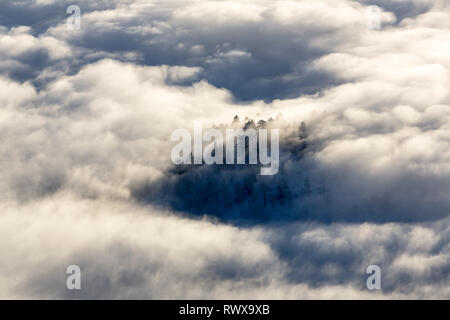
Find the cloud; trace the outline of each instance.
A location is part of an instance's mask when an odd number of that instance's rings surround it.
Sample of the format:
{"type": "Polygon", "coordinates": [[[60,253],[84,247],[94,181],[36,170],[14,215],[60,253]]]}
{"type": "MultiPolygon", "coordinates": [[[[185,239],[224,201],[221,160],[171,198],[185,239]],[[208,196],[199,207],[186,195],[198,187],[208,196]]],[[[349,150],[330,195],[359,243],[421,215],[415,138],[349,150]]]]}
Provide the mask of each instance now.
{"type": "Polygon", "coordinates": [[[449,121],[450,113],[448,5],[442,1],[373,1],[382,8],[383,30],[366,29],[366,1],[260,1],[253,3],[242,1],[133,1],[81,1],[82,30],[67,30],[64,2],[36,1],[27,9],[21,1],[1,3],[0,17],[9,15],[0,28],[0,153],[0,246],[6,255],[0,264],[0,292],[6,298],[448,298],[450,185],[449,121]],[[269,178],[259,176],[254,167],[200,166],[175,169],[170,160],[171,132],[179,128],[193,129],[194,121],[201,121],[205,127],[228,126],[237,114],[243,126],[252,121],[275,119],[267,124],[281,130],[280,174],[269,178]],[[70,263],[82,266],[82,292],[66,291],[64,270],[70,263]],[[366,267],[377,263],[382,269],[382,292],[372,293],[365,288],[366,267]]]}
{"type": "Polygon", "coordinates": [[[423,226],[396,224],[383,224],[323,225],[298,223],[279,227],[257,227],[246,229],[218,224],[208,220],[183,219],[170,214],[121,202],[78,199],[68,195],[60,195],[23,205],[2,204],[1,229],[1,246],[5,256],[1,267],[2,297],[51,298],[216,298],[220,299],[243,298],[276,298],[289,299],[334,298],[441,298],[448,295],[449,259],[449,221],[423,226]],[[364,287],[366,277],[365,268],[374,262],[382,267],[382,294],[369,292],[364,287]],[[68,291],[65,287],[65,268],[72,263],[80,265],[82,272],[82,291],[68,291]]]}

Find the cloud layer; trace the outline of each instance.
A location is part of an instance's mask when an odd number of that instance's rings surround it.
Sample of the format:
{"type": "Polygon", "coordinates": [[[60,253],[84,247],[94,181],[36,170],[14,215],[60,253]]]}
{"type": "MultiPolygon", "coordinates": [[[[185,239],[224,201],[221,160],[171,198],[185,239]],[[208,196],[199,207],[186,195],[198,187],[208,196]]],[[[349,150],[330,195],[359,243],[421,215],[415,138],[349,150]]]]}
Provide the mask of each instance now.
{"type": "Polygon", "coordinates": [[[371,30],[366,27],[367,1],[116,1],[78,1],[83,13],[81,30],[66,29],[66,2],[48,0],[25,6],[22,1],[0,3],[0,152],[0,246],[5,258],[0,263],[1,298],[449,298],[450,250],[450,152],[450,58],[450,8],[446,1],[370,1],[382,8],[382,30],[371,30]],[[192,129],[195,120],[207,127],[230,124],[236,114],[244,123],[272,118],[281,133],[280,174],[264,181],[251,167],[190,167],[180,174],[170,161],[171,132],[178,128],[192,129]],[[72,263],[82,266],[82,291],[73,293],[65,288],[65,268],[72,263]],[[365,289],[366,268],[373,263],[382,267],[382,291],[374,293],[365,289]],[[307,134],[298,128],[306,122],[307,134]]]}

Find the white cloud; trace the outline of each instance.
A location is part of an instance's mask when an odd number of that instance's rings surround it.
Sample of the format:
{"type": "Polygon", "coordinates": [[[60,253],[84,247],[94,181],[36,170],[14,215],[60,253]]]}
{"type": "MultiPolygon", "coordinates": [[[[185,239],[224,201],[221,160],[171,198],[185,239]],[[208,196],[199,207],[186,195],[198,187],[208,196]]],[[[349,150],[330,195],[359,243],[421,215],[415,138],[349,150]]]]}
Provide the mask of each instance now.
{"type": "MultiPolygon", "coordinates": [[[[384,6],[382,31],[366,29],[364,1],[293,1],[182,1],[124,1],[113,6],[100,1],[88,4],[83,12],[83,30],[71,33],[60,19],[41,32],[35,26],[0,27],[0,132],[0,251],[6,253],[0,264],[1,297],[37,298],[74,297],[64,288],[64,268],[70,264],[81,264],[87,287],[76,297],[107,298],[449,298],[449,274],[450,106],[448,5],[443,1],[413,0],[414,10],[405,10],[400,1],[384,6]],[[236,114],[256,120],[274,118],[281,112],[283,120],[275,122],[285,131],[305,120],[309,130],[308,146],[300,158],[286,157],[280,181],[298,193],[306,176],[310,177],[314,188],[323,188],[322,194],[294,200],[274,216],[288,210],[293,217],[302,218],[304,208],[312,210],[307,222],[282,222],[279,228],[268,223],[250,227],[233,226],[208,218],[196,218],[173,211],[165,200],[175,196],[167,189],[159,204],[138,203],[131,193],[142,184],[163,181],[170,166],[170,133],[177,128],[191,129],[196,119],[207,125],[229,123],[236,114]],[[379,263],[383,271],[383,291],[375,295],[363,289],[366,266],[379,263]],[[317,85],[309,96],[302,90],[315,81],[317,85]],[[244,105],[233,100],[240,95],[250,98],[244,105]]],[[[51,11],[57,2],[39,0],[33,4],[51,11]]],[[[295,149],[299,141],[285,134],[282,143],[295,149]]],[[[196,180],[223,177],[198,174],[196,180]]],[[[227,187],[227,180],[216,183],[227,187]]]]}

